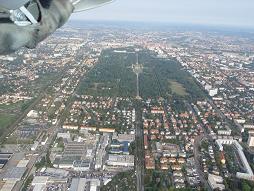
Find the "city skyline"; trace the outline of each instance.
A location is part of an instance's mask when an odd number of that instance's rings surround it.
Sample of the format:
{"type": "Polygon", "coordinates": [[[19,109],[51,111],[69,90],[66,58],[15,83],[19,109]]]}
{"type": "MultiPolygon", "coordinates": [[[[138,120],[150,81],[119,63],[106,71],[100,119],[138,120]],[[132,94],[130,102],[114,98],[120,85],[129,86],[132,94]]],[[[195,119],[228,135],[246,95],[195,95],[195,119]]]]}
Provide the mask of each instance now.
{"type": "Polygon", "coordinates": [[[254,2],[249,0],[239,1],[232,1],[228,0],[218,1],[219,0],[212,1],[192,0],[188,1],[182,0],[178,1],[172,0],[160,0],[156,1],[148,0],[140,0],[137,2],[133,0],[123,1],[125,0],[115,0],[115,1],[107,5],[94,10],[90,10],[86,12],[73,14],[70,20],[81,20],[88,21],[86,20],[99,21],[117,21],[152,22],[162,23],[185,24],[217,25],[232,26],[254,28],[254,23],[253,19],[254,15],[253,11],[251,10],[254,5],[254,2]]]}

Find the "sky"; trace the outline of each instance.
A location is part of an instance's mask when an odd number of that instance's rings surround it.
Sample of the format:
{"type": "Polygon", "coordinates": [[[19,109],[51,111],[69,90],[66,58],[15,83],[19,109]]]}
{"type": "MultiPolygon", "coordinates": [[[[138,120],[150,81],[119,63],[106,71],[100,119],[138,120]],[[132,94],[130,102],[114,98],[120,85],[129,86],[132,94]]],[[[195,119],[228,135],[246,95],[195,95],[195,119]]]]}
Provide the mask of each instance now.
{"type": "Polygon", "coordinates": [[[153,22],[188,24],[217,25],[248,27],[254,28],[254,0],[115,0],[114,2],[105,6],[84,12],[73,14],[71,20],[76,20],[117,21],[153,22]]]}

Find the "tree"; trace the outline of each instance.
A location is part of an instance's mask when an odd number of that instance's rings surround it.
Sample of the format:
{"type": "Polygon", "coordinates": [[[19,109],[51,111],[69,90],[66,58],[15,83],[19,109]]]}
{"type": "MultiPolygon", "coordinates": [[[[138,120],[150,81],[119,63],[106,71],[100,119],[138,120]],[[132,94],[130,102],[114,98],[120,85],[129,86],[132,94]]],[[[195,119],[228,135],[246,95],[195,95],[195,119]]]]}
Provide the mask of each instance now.
{"type": "Polygon", "coordinates": [[[251,188],[245,180],[242,184],[242,187],[243,191],[251,191],[251,188]]]}
{"type": "Polygon", "coordinates": [[[25,183],[24,182],[24,186],[22,190],[22,191],[26,191],[31,183],[32,183],[34,177],[32,176],[34,175],[30,175],[27,179],[25,183]]]}

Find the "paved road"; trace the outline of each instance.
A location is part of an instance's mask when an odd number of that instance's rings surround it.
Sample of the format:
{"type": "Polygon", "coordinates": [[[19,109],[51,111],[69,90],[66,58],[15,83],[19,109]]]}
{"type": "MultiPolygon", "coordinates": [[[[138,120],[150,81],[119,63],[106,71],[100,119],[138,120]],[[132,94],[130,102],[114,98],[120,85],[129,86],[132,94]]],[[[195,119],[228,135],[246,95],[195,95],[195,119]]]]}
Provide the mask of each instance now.
{"type": "MultiPolygon", "coordinates": [[[[197,171],[198,174],[200,178],[201,183],[203,184],[208,191],[212,191],[211,187],[209,186],[208,182],[205,177],[205,173],[203,171],[201,167],[200,160],[200,156],[199,147],[201,143],[204,139],[206,139],[212,142],[213,141],[212,139],[207,132],[207,131],[203,125],[201,123],[204,133],[196,137],[195,136],[194,147],[194,156],[195,164],[197,171]]],[[[195,115],[195,112],[191,105],[187,102],[185,101],[186,106],[190,108],[191,109],[193,114],[195,115]]],[[[198,117],[197,115],[196,117],[198,117]]]]}
{"type": "Polygon", "coordinates": [[[139,100],[137,100],[136,107],[135,106],[136,112],[136,148],[135,165],[136,169],[137,187],[137,191],[144,191],[144,138],[142,122],[142,115],[141,104],[139,100]]]}
{"type": "Polygon", "coordinates": [[[201,168],[200,161],[200,157],[199,148],[200,144],[202,141],[202,140],[206,139],[206,137],[203,133],[202,135],[198,136],[195,138],[194,147],[194,153],[195,165],[201,181],[204,186],[209,190],[207,191],[212,191],[211,187],[209,186],[208,182],[205,178],[205,174],[201,168]]]}

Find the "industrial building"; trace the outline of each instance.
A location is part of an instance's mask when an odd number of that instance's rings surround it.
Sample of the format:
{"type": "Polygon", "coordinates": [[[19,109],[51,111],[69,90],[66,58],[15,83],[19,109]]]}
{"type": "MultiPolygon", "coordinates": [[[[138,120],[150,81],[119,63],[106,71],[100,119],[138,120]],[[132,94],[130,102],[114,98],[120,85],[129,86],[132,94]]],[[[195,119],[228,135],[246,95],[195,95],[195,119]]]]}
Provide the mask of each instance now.
{"type": "Polygon", "coordinates": [[[48,181],[48,177],[46,176],[35,176],[33,179],[32,184],[33,188],[34,186],[33,191],[43,191],[46,187],[46,185],[48,181]]]}
{"type": "Polygon", "coordinates": [[[107,165],[112,166],[119,166],[134,167],[134,156],[132,155],[115,155],[109,154],[107,162],[107,165]]]}
{"type": "Polygon", "coordinates": [[[84,191],[86,188],[87,182],[86,178],[73,178],[71,184],[69,191],[84,191]]]}
{"type": "Polygon", "coordinates": [[[73,169],[76,171],[88,171],[90,168],[90,160],[77,160],[73,162],[73,169]]]}
{"type": "Polygon", "coordinates": [[[71,184],[69,191],[96,191],[100,190],[98,189],[101,184],[101,181],[98,179],[94,179],[78,178],[73,178],[71,184]]]}
{"type": "Polygon", "coordinates": [[[112,140],[114,140],[114,139],[119,141],[120,142],[125,142],[123,141],[132,142],[135,140],[135,135],[133,134],[119,134],[113,133],[112,140]]]}
{"type": "Polygon", "coordinates": [[[13,190],[14,186],[15,186],[16,182],[10,181],[6,181],[3,186],[2,185],[1,191],[9,191],[13,190]]]}
{"type": "Polygon", "coordinates": [[[0,153],[0,169],[2,169],[8,162],[11,158],[13,154],[14,153],[0,153]]]}
{"type": "Polygon", "coordinates": [[[126,141],[119,142],[118,140],[113,140],[111,144],[111,150],[110,148],[109,153],[114,154],[123,154],[128,155],[129,153],[129,148],[130,142],[126,141]]]}
{"type": "Polygon", "coordinates": [[[11,181],[16,182],[21,180],[27,168],[25,167],[14,167],[10,169],[7,170],[3,177],[4,182],[5,181],[11,181]]]}

